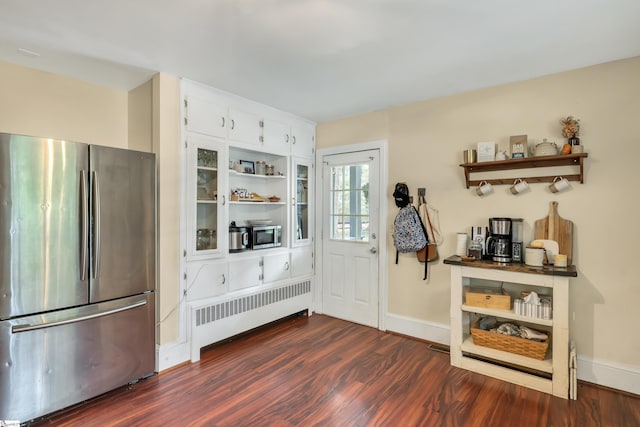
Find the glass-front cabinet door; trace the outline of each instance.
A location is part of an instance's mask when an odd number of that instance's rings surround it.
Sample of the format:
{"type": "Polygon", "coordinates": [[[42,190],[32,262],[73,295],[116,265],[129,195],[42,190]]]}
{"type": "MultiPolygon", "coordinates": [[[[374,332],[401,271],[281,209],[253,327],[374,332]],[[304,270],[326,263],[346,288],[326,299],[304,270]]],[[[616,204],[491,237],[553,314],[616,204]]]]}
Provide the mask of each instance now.
{"type": "Polygon", "coordinates": [[[211,258],[223,255],[226,248],[226,233],[223,226],[224,222],[224,210],[226,206],[226,180],[227,174],[226,145],[221,141],[214,138],[199,136],[190,136],[187,140],[187,183],[188,203],[186,208],[187,220],[187,257],[191,259],[211,258]]]}
{"type": "Polygon", "coordinates": [[[303,246],[311,244],[312,241],[311,236],[313,232],[313,213],[312,209],[313,195],[313,172],[312,159],[294,158],[292,163],[293,169],[293,186],[292,191],[294,195],[293,200],[292,231],[292,246],[303,246]]]}

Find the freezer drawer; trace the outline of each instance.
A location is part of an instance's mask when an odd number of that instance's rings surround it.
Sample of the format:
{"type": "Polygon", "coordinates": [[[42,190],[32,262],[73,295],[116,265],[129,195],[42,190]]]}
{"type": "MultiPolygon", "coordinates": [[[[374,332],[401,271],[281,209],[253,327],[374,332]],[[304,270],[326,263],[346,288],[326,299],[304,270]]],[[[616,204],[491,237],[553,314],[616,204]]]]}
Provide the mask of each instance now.
{"type": "Polygon", "coordinates": [[[131,297],[77,308],[0,322],[0,419],[27,421],[91,398],[153,373],[155,366],[155,293],[151,292],[131,297]]]}

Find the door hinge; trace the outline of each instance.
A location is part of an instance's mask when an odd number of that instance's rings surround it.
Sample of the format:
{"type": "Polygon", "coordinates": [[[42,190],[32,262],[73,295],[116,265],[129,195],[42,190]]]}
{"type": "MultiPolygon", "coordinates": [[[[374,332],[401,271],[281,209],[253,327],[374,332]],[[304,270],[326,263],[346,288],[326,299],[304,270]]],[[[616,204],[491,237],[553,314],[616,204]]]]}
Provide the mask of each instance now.
{"type": "Polygon", "coordinates": [[[183,278],[186,282],[187,278],[187,274],[185,272],[183,275],[183,278]]]}
{"type": "Polygon", "coordinates": [[[260,142],[264,142],[264,137],[262,136],[260,136],[259,139],[260,142]]]}
{"type": "Polygon", "coordinates": [[[184,98],[184,106],[185,108],[188,107],[188,102],[187,98],[184,98]]]}
{"type": "Polygon", "coordinates": [[[188,124],[188,120],[186,116],[184,119],[184,125],[187,126],[188,124]]]}
{"type": "Polygon", "coordinates": [[[264,275],[262,274],[259,275],[259,279],[261,282],[264,278],[264,275]]]}
{"type": "Polygon", "coordinates": [[[187,255],[187,251],[185,250],[183,250],[183,257],[186,257],[187,255]]]}
{"type": "Polygon", "coordinates": [[[188,148],[188,142],[186,139],[184,144],[185,148],[188,148]]]}
{"type": "Polygon", "coordinates": [[[264,122],[265,121],[261,120],[259,122],[259,127],[264,128],[264,122]]]}

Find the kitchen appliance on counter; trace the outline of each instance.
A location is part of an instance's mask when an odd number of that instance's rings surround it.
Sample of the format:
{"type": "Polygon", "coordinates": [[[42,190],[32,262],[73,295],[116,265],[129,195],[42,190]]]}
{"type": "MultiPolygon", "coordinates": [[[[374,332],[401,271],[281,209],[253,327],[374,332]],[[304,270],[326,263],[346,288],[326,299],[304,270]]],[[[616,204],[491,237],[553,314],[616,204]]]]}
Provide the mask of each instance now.
{"type": "Polygon", "coordinates": [[[518,262],[522,263],[524,261],[523,244],[523,218],[512,218],[512,234],[511,232],[512,240],[511,248],[512,260],[514,262],[518,262]]]}
{"type": "Polygon", "coordinates": [[[251,248],[255,250],[260,249],[272,248],[281,246],[282,236],[282,229],[280,225],[263,225],[255,226],[255,225],[251,227],[251,248]]]}
{"type": "Polygon", "coordinates": [[[487,257],[493,261],[507,263],[512,261],[512,218],[489,218],[489,235],[486,242],[487,257]]]}
{"type": "Polygon", "coordinates": [[[247,226],[237,226],[235,221],[232,221],[229,228],[229,253],[235,253],[245,251],[251,249],[251,227],[247,226]]]}
{"type": "Polygon", "coordinates": [[[481,247],[481,257],[484,257],[486,254],[486,243],[488,232],[487,227],[481,226],[471,226],[471,240],[472,242],[476,241],[480,243],[481,247]]]}
{"type": "Polygon", "coordinates": [[[28,421],[96,396],[154,373],[155,363],[156,195],[155,154],[64,141],[0,133],[0,420],[28,421]]]}

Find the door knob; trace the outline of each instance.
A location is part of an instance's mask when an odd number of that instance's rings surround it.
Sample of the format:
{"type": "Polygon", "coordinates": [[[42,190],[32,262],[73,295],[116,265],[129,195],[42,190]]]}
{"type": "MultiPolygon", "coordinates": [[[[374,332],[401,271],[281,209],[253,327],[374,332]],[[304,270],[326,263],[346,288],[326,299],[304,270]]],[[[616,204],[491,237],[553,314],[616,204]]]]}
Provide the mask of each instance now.
{"type": "Polygon", "coordinates": [[[377,253],[377,249],[376,247],[372,247],[370,250],[370,251],[372,254],[376,254],[377,253]]]}

